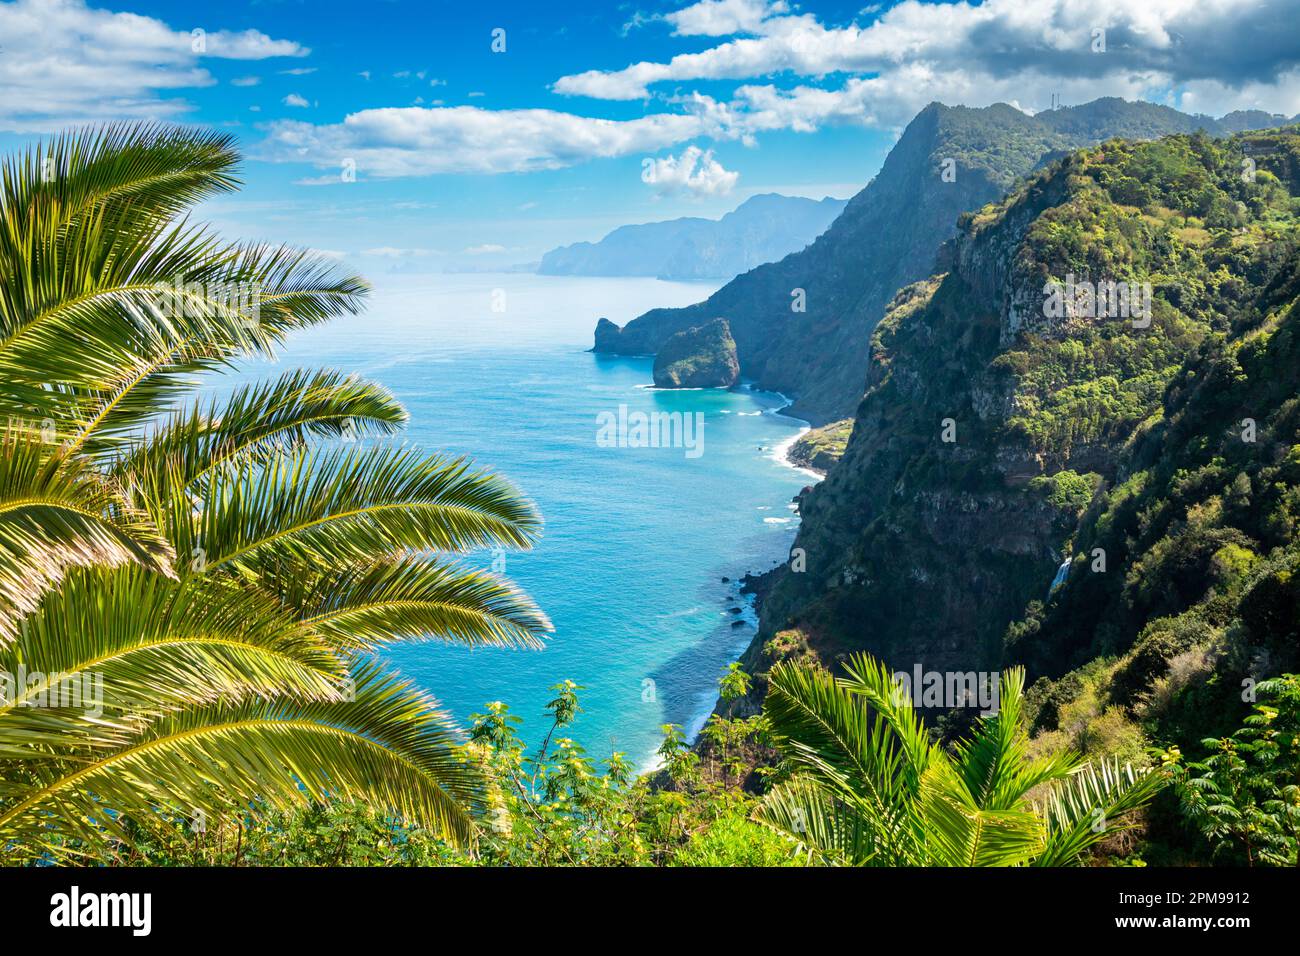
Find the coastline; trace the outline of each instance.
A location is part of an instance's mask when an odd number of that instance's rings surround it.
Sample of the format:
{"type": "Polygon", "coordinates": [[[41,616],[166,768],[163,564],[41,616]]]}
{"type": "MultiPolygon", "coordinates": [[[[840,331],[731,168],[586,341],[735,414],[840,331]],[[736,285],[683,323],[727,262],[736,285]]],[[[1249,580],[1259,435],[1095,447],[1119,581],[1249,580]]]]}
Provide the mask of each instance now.
{"type": "MultiPolygon", "coordinates": [[[[763,412],[798,424],[798,431],[772,447],[768,455],[771,460],[810,478],[814,484],[824,478],[823,473],[800,464],[791,457],[793,446],[812,429],[811,423],[786,413],[793,404],[787,396],[778,392],[767,392],[779,397],[784,404],[778,408],[763,412]]],[[[734,583],[737,589],[737,599],[743,604],[745,619],[750,621],[754,629],[747,637],[743,644],[739,644],[729,662],[739,661],[758,634],[762,587],[754,586],[775,569],[748,571],[734,583]]],[[[698,745],[700,732],[707,722],[710,715],[717,711],[720,701],[715,692],[701,698],[702,709],[683,729],[691,746],[698,745]]],[[[640,773],[645,774],[656,774],[662,766],[662,760],[656,753],[640,773]]],[[[749,391],[765,392],[746,382],[741,387],[749,391]]],[[[796,536],[798,526],[796,513],[796,536]]]]}

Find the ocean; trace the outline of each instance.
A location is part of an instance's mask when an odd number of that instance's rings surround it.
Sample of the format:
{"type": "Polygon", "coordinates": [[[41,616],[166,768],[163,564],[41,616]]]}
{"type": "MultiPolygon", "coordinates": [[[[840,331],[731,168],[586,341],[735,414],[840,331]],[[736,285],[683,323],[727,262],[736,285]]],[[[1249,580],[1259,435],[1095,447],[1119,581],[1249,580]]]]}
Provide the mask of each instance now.
{"type": "MultiPolygon", "coordinates": [[[[544,709],[552,685],[567,678],[580,684],[581,716],[566,732],[599,761],[618,749],[642,769],[651,765],[666,722],[697,732],[716,700],[717,678],[754,635],[754,616],[736,583],[746,572],[767,570],[786,557],[798,523],[790,499],[815,477],[784,463],[783,449],[800,433],[803,423],[780,414],[783,397],[751,389],[666,391],[650,388],[652,359],[601,357],[588,352],[598,316],[621,324],[652,307],[686,305],[707,297],[715,286],[641,279],[547,277],[516,274],[381,276],[366,311],[295,335],[275,367],[254,362],[238,378],[296,367],[332,366],[383,382],[406,405],[412,419],[402,438],[428,450],[466,456],[508,478],[542,510],[545,532],[533,551],[505,554],[504,573],[533,596],[556,628],[543,651],[465,649],[428,643],[393,647],[385,655],[402,673],[431,691],[462,724],[491,701],[504,701],[523,721],[521,732],[531,745],[548,730],[544,709]],[[682,447],[640,447],[599,424],[656,413],[681,413],[668,421],[687,424],[682,447]]],[[[464,560],[487,567],[493,556],[479,553],[464,560]]]]}

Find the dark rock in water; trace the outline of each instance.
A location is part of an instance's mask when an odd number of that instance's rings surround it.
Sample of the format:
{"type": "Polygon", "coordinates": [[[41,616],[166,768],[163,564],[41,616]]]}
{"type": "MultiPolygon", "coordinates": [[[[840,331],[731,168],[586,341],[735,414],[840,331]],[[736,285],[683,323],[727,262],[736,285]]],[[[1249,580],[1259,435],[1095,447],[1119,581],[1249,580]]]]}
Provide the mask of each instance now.
{"type": "Polygon", "coordinates": [[[737,628],[745,626],[745,621],[737,619],[732,622],[731,627],[733,628],[737,628]]]}
{"type": "MultiPolygon", "coordinates": [[[[616,352],[615,346],[621,339],[621,327],[602,316],[598,321],[595,331],[593,352],[602,353],[616,352]]],[[[652,354],[649,350],[647,352],[642,354],[652,354]]],[[[623,352],[621,354],[636,354],[623,352]]]]}
{"type": "Polygon", "coordinates": [[[728,387],[735,383],[739,375],[739,364],[735,345],[728,322],[724,319],[715,319],[698,327],[674,334],[664,344],[657,354],[653,369],[654,384],[661,388],[695,388],[728,387]]]}
{"type": "Polygon", "coordinates": [[[729,613],[738,614],[742,613],[742,609],[739,607],[732,607],[728,609],[729,613]]]}
{"type": "Polygon", "coordinates": [[[730,578],[726,576],[722,576],[721,578],[721,582],[724,583],[728,583],[730,582],[730,578]]]}

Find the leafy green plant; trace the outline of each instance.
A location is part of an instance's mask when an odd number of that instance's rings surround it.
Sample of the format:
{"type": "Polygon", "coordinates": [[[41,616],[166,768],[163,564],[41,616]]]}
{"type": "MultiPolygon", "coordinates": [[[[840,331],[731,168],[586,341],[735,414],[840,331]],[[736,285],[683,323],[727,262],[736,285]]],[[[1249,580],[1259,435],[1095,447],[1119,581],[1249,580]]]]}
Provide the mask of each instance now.
{"type": "Polygon", "coordinates": [[[1300,866],[1300,676],[1289,674],[1259,683],[1255,688],[1259,700],[1241,728],[1228,737],[1202,741],[1211,754],[1202,760],[1179,767],[1181,753],[1173,747],[1164,754],[1165,764],[1177,769],[1176,788],[1186,819],[1209,841],[1216,856],[1242,859],[1248,865],[1300,866]]]}
{"type": "Polygon", "coordinates": [[[811,666],[782,663],[772,668],[765,706],[771,734],[792,775],[763,798],[755,818],[798,841],[809,853],[828,862],[878,866],[1057,866],[1074,864],[1107,835],[1128,826],[1127,816],[1151,799],[1164,782],[1163,774],[1112,764],[1088,765],[1069,752],[1031,758],[1022,713],[1023,670],[1015,669],[1002,675],[997,713],[979,719],[972,736],[948,751],[933,742],[910,699],[883,664],[859,654],[845,666],[846,676],[839,679],[811,666]]]}

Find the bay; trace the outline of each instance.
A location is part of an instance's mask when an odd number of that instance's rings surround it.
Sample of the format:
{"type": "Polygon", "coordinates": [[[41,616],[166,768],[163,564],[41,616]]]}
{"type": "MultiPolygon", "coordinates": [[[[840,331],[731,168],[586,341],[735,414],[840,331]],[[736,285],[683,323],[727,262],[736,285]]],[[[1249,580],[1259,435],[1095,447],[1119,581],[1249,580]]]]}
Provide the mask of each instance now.
{"type": "MultiPolygon", "coordinates": [[[[508,478],[542,510],[546,527],[536,549],[497,556],[497,564],[547,612],[556,628],[543,651],[467,649],[427,643],[396,646],[385,653],[404,675],[431,691],[462,724],[489,701],[502,700],[524,721],[521,732],[531,745],[549,728],[543,711],[556,682],[570,678],[582,686],[580,720],[567,732],[599,760],[619,749],[641,768],[651,763],[666,722],[696,731],[715,702],[718,677],[754,636],[754,614],[737,590],[739,577],[784,560],[797,528],[790,499],[813,478],[784,464],[780,449],[798,435],[803,423],[779,414],[782,397],[750,389],[669,391],[652,389],[650,359],[597,356],[588,351],[597,317],[623,323],[652,307],[685,305],[708,297],[714,286],[655,280],[465,274],[381,277],[365,312],[296,334],[275,364],[251,363],[222,384],[297,367],[330,366],[381,381],[405,404],[412,419],[399,440],[451,455],[465,455],[508,478]],[[703,416],[700,453],[681,447],[601,447],[597,416],[621,414],[661,412],[703,416]]],[[[491,553],[465,557],[476,566],[491,566],[491,553]]]]}

